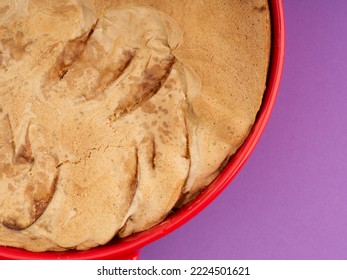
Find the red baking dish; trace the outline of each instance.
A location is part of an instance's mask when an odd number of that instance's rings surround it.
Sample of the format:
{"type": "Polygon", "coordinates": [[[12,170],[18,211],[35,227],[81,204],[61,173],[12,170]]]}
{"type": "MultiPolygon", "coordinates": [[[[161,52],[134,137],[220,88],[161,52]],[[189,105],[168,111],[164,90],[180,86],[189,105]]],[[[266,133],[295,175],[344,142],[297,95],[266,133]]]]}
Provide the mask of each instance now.
{"type": "Polygon", "coordinates": [[[285,35],[283,5],[281,0],[270,0],[272,33],[272,44],[270,66],[268,75],[267,86],[262,105],[250,135],[217,178],[202,192],[192,201],[168,217],[158,225],[150,229],[140,233],[134,234],[126,238],[114,240],[106,245],[84,251],[77,251],[71,250],[63,252],[49,252],[35,253],[20,249],[8,247],[0,247],[0,259],[138,259],[140,249],[147,244],[156,240],[171,232],[185,223],[201,211],[219,195],[228,185],[243,165],[253,150],[263,131],[270,116],[276,97],[281,77],[284,60],[284,53],[285,35]]]}

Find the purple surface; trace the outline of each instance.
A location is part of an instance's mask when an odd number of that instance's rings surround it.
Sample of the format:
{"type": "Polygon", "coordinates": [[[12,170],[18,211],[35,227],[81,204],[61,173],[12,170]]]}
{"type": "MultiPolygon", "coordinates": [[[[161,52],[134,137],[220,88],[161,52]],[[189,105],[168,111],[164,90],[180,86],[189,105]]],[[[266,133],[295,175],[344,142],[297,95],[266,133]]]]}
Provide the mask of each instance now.
{"type": "Polygon", "coordinates": [[[347,259],[347,100],[347,1],[306,0],[302,1],[283,0],[286,24],[286,52],[284,72],[279,93],[274,110],[267,127],[253,154],[227,189],[201,213],[176,231],[144,248],[141,255],[141,259],[347,259]]]}

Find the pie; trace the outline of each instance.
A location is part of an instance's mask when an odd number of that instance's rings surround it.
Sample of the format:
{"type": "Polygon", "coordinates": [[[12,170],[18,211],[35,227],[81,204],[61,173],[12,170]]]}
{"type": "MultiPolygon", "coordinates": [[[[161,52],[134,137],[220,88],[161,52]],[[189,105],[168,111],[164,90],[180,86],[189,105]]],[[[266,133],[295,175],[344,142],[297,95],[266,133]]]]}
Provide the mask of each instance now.
{"type": "Polygon", "coordinates": [[[70,249],[84,250],[104,244],[115,238],[122,238],[147,229],[161,222],[173,211],[190,201],[219,174],[223,167],[249,135],[262,101],[266,83],[270,51],[270,14],[267,1],[236,0],[192,1],[170,0],[61,0],[1,0],[0,5],[0,245],[17,247],[32,251],[60,251],[70,249]]]}

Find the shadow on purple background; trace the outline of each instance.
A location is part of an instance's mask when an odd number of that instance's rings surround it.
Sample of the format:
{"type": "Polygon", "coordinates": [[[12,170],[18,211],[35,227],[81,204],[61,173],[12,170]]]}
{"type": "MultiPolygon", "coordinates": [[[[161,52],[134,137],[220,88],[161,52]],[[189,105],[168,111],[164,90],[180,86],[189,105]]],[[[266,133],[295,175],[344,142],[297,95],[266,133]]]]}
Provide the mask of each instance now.
{"type": "Polygon", "coordinates": [[[286,24],[286,53],[284,71],[280,89],[273,113],[263,136],[246,164],[227,189],[208,207],[196,217],[171,234],[149,245],[142,250],[141,259],[347,259],[347,64],[347,2],[342,0],[338,1],[308,0],[302,1],[283,0],[286,24]]]}

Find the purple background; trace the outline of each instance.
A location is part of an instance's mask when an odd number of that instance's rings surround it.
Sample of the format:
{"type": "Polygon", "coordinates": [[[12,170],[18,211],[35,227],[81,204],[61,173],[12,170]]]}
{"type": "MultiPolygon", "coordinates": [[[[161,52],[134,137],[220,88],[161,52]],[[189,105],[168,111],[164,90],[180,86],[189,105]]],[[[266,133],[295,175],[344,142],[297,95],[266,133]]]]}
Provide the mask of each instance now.
{"type": "Polygon", "coordinates": [[[253,154],[227,189],[201,213],[176,231],[144,248],[141,253],[141,259],[347,259],[347,71],[347,2],[343,0],[328,1],[324,0],[283,0],[286,25],[286,50],[285,65],[279,94],[271,117],[267,127],[253,154]]]}

